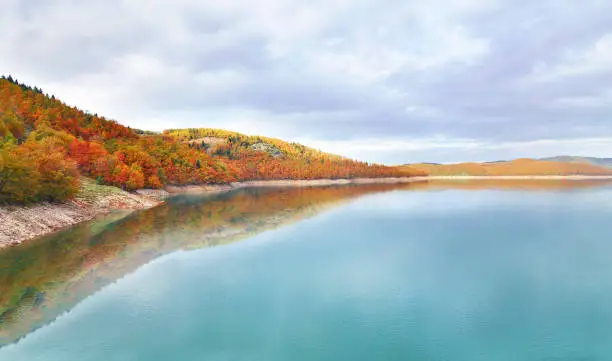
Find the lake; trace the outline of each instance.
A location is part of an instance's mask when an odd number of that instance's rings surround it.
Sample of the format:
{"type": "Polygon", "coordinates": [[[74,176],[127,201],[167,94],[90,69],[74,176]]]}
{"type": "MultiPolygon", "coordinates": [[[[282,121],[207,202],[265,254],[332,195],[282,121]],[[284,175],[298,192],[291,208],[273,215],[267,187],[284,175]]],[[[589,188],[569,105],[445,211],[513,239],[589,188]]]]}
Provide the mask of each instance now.
{"type": "Polygon", "coordinates": [[[242,189],[219,195],[186,195],[172,198],[163,206],[130,214],[117,213],[0,253],[0,361],[258,360],[273,361],[325,360],[580,361],[612,360],[612,185],[586,181],[473,181],[393,185],[242,189]]]}

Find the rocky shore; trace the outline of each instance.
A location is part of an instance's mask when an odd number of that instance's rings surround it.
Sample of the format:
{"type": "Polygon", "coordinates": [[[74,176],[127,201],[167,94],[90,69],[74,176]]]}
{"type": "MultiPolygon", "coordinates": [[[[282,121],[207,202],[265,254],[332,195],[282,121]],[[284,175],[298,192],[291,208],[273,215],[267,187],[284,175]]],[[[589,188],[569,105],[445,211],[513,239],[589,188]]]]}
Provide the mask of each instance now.
{"type": "Polygon", "coordinates": [[[17,245],[24,241],[64,229],[81,222],[86,221],[115,210],[133,210],[150,208],[162,203],[158,200],[145,196],[126,192],[114,187],[96,185],[93,181],[86,180],[82,182],[81,190],[73,201],[58,203],[43,203],[26,206],[0,206],[0,248],[17,245]]]}

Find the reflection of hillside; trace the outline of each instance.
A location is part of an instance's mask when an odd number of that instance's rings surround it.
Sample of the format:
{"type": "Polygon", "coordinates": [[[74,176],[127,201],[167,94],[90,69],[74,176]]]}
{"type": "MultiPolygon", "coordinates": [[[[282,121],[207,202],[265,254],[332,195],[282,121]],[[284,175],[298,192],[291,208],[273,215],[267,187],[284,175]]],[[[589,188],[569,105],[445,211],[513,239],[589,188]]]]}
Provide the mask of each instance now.
{"type": "Polygon", "coordinates": [[[367,194],[396,189],[410,189],[413,185],[372,184],[356,186],[269,189],[242,189],[230,193],[213,196],[183,196],[171,199],[164,206],[132,214],[119,220],[111,218],[79,226],[67,231],[0,253],[0,346],[14,341],[36,328],[49,322],[84,298],[156,258],[176,250],[201,248],[231,242],[294,221],[312,216],[343,201],[367,194]]]}
{"type": "Polygon", "coordinates": [[[466,190],[497,189],[531,190],[588,188],[612,183],[601,181],[523,180],[475,180],[469,181],[437,180],[429,182],[402,184],[375,184],[328,187],[240,189],[229,193],[210,196],[182,196],[169,199],[167,204],[156,208],[134,213],[124,218],[112,217],[79,226],[64,232],[0,252],[0,346],[10,343],[52,320],[91,294],[158,257],[180,249],[197,249],[235,241],[275,227],[315,215],[324,210],[363,195],[395,190],[431,190],[454,189],[466,190]]]}

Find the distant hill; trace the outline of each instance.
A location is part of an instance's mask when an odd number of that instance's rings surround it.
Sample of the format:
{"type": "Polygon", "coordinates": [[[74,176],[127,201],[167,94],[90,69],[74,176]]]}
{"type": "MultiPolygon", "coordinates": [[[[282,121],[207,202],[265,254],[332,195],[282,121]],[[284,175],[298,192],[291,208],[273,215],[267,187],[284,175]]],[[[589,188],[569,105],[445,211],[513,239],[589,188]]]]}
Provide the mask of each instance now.
{"type": "Polygon", "coordinates": [[[589,164],[601,166],[608,168],[612,168],[612,158],[585,157],[581,156],[573,156],[561,155],[563,156],[550,157],[546,158],[542,158],[539,160],[548,161],[563,162],[570,163],[574,163],[589,164]]]}
{"type": "Polygon", "coordinates": [[[214,158],[221,158],[225,163],[236,171],[237,178],[242,180],[303,179],[336,178],[374,177],[416,176],[425,174],[409,167],[398,168],[373,164],[357,161],[338,155],[328,153],[293,142],[288,142],[278,139],[261,136],[251,136],[226,130],[206,128],[189,128],[187,129],[170,129],[163,132],[164,136],[171,137],[178,141],[202,152],[214,158]]]}
{"type": "Polygon", "coordinates": [[[298,160],[312,163],[318,161],[337,161],[356,162],[348,158],[338,155],[328,153],[293,142],[288,142],[278,139],[261,136],[252,136],[226,130],[210,128],[187,128],[185,129],[169,129],[162,132],[166,136],[170,136],[179,141],[187,144],[192,148],[199,149],[214,157],[226,157],[230,160],[256,156],[268,156],[274,159],[283,160],[298,160]]]}
{"type": "Polygon", "coordinates": [[[601,166],[588,163],[539,160],[525,158],[508,161],[481,163],[432,164],[426,163],[412,164],[408,165],[414,169],[426,172],[430,175],[435,176],[469,175],[472,176],[519,176],[542,175],[612,175],[612,169],[601,166]]]}

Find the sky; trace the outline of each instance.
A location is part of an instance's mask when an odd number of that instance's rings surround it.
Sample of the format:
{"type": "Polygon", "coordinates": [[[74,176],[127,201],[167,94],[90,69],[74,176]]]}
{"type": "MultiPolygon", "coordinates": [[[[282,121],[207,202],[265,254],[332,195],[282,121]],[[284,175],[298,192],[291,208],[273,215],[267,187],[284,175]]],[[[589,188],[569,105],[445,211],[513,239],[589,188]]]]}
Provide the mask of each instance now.
{"type": "Polygon", "coordinates": [[[69,104],[137,128],[151,130],[193,127],[214,127],[296,141],[324,150],[368,161],[390,164],[421,162],[490,161],[523,157],[543,157],[564,154],[612,157],[612,2],[608,0],[352,0],[263,0],[259,1],[147,0],[2,0],[0,15],[0,72],[42,89],[69,104]]]}

